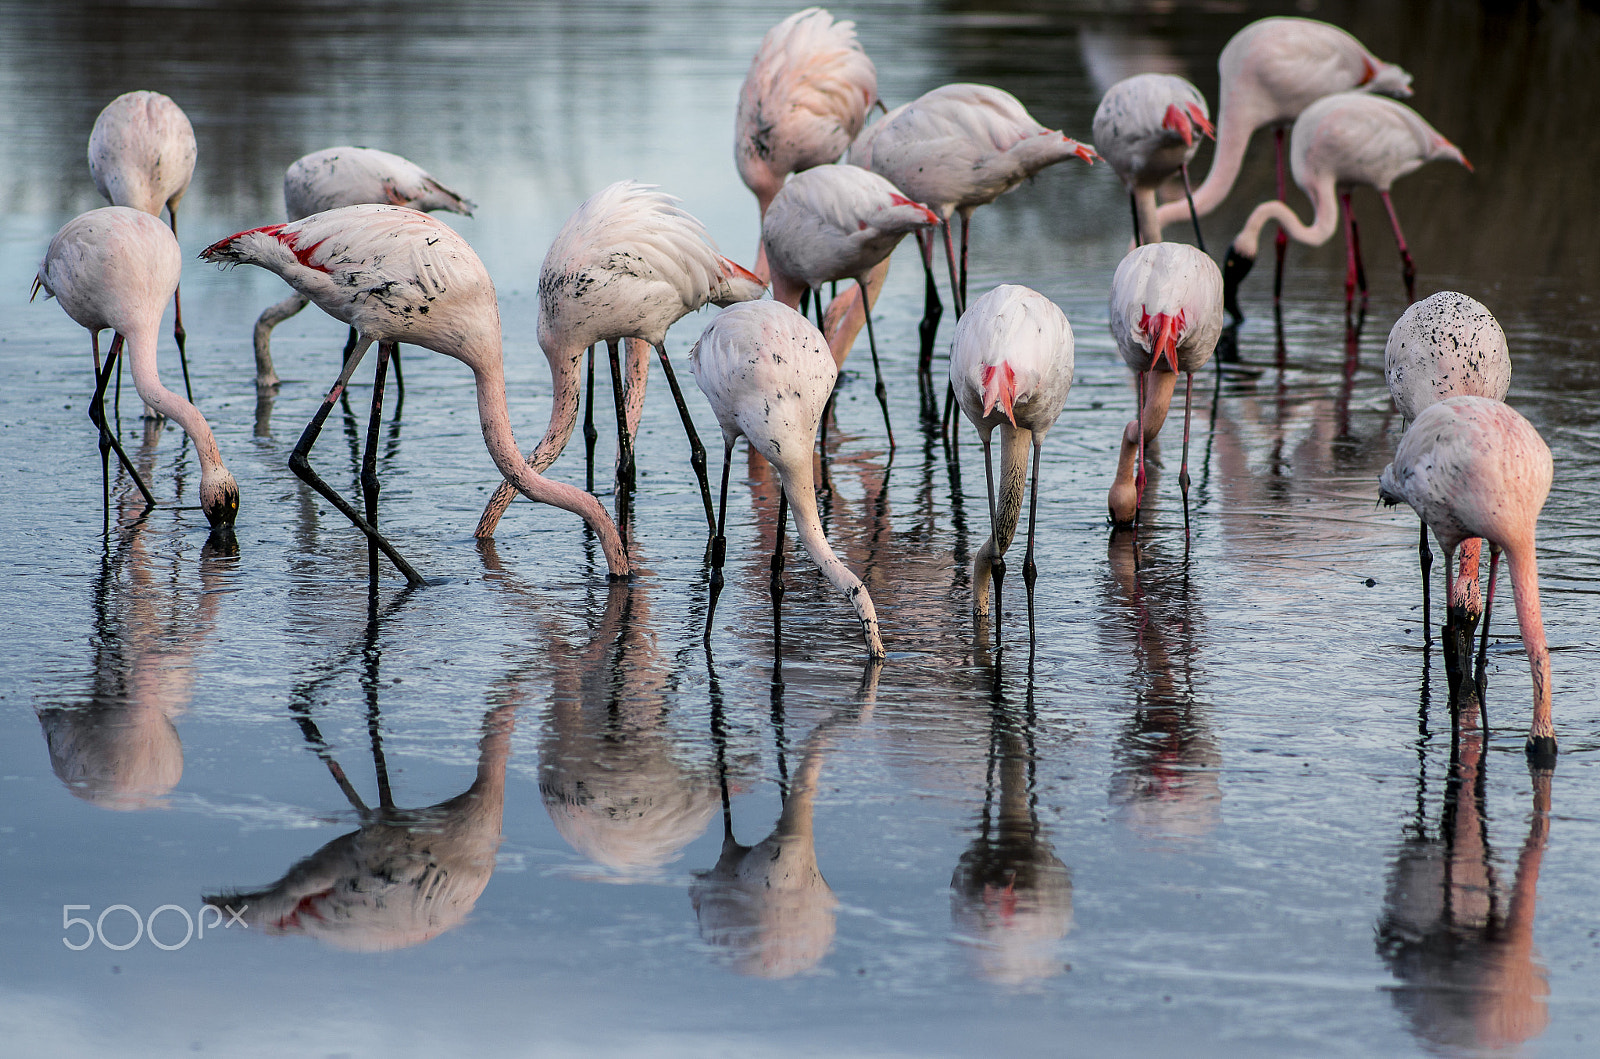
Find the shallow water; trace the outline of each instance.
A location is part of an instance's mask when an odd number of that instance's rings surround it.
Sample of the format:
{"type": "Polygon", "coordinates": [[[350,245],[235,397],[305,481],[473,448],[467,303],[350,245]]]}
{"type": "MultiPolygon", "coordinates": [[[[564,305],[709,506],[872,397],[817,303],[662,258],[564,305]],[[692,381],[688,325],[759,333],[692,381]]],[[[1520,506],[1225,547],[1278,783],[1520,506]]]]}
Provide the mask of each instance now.
{"type": "MultiPolygon", "coordinates": [[[[174,426],[148,428],[125,393],[120,432],[161,504],[146,520],[123,478],[103,538],[85,337],[55,306],[25,296],[51,232],[98,203],[82,153],[96,110],[120,90],[155,87],[177,97],[197,127],[201,166],[180,211],[184,250],[280,216],[279,173],[305,151],[355,141],[404,153],[480,204],[475,218],[448,218],[475,246],[499,286],[513,424],[528,445],[548,414],[548,373],[534,337],[537,265],[577,202],[612,180],[638,176],[679,194],[737,260],[753,256],[757,213],[730,160],[733,103],[755,42],[788,8],[751,4],[389,5],[365,13],[310,2],[153,8],[0,4],[5,212],[0,217],[0,516],[7,649],[0,660],[0,1030],[18,1054],[323,1053],[846,1054],[1585,1055],[1600,1031],[1593,868],[1600,837],[1600,551],[1590,505],[1600,486],[1596,213],[1581,204],[1595,169],[1596,55],[1600,17],[1565,3],[1492,16],[1464,3],[1310,5],[1416,75],[1415,104],[1477,167],[1427,166],[1395,188],[1425,293],[1451,287],[1481,297],[1505,324],[1516,364],[1510,399],[1544,433],[1557,462],[1538,549],[1562,759],[1548,782],[1531,777],[1521,753],[1532,692],[1505,585],[1490,651],[1487,739],[1452,740],[1440,657],[1422,651],[1413,515],[1375,507],[1377,476],[1401,435],[1380,371],[1383,339],[1404,301],[1380,204],[1358,195],[1374,294],[1353,362],[1343,341],[1343,248],[1291,249],[1278,351],[1264,267],[1246,285],[1241,367],[1197,380],[1189,545],[1176,495],[1176,415],[1138,539],[1107,531],[1104,496],[1133,395],[1106,328],[1105,291],[1127,239],[1127,202],[1103,167],[1059,166],[976,215],[973,295],[1003,280],[1031,284],[1063,305],[1077,332],[1077,384],[1043,454],[1036,654],[1029,658],[1015,561],[1000,654],[969,616],[969,560],[987,532],[980,453],[967,432],[956,468],[919,424],[913,365],[922,280],[905,247],[877,310],[900,449],[888,464],[864,355],[848,364],[832,451],[828,533],[876,599],[890,660],[868,668],[843,601],[791,550],[777,665],[767,574],[775,517],[769,473],[735,450],[728,578],[706,659],[704,521],[676,416],[658,376],[646,410],[634,539],[645,576],[608,590],[598,549],[573,517],[519,502],[486,547],[471,532],[494,481],[461,365],[416,349],[404,356],[408,399],[383,429],[383,524],[432,584],[410,592],[388,567],[374,603],[356,533],[287,471],[287,454],[335,375],[342,328],[312,308],[276,330],[280,394],[257,406],[249,326],[283,286],[264,271],[186,264],[183,289],[195,390],[243,493],[237,557],[208,551],[193,450],[174,426]],[[218,925],[178,945],[205,898],[267,910],[309,938],[218,925]],[[293,871],[313,894],[359,863],[363,896],[339,913],[264,893],[293,871]],[[420,907],[385,887],[422,862],[436,873],[420,907]]],[[[1215,53],[1237,27],[1289,4],[861,5],[835,12],[855,19],[891,105],[952,79],[1006,86],[1042,120],[1085,138],[1104,85],[1145,68],[1182,71],[1215,100],[1215,53]]],[[[315,450],[323,474],[354,496],[369,367],[315,450]]],[[[1272,184],[1261,142],[1229,203],[1205,225],[1214,253],[1272,184]]],[[[668,340],[679,361],[708,315],[682,320],[668,340]]],[[[692,410],[718,464],[714,417],[691,386],[692,410]]],[[[553,473],[582,483],[582,446],[572,445],[553,473]]],[[[601,482],[614,450],[602,427],[601,482]]]]}

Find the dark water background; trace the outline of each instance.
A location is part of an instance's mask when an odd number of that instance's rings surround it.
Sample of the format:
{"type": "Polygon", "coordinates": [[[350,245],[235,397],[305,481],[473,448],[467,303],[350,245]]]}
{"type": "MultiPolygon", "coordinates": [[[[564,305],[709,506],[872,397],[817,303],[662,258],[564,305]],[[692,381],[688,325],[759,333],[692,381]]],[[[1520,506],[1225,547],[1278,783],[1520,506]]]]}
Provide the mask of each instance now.
{"type": "MultiPolygon", "coordinates": [[[[1394,194],[1427,292],[1454,287],[1485,300],[1506,327],[1515,363],[1510,400],[1541,429],[1557,460],[1538,551],[1562,758],[1549,784],[1534,783],[1521,756],[1531,691],[1505,585],[1490,661],[1487,739],[1452,742],[1439,659],[1422,653],[1412,515],[1375,508],[1376,478],[1401,434],[1381,377],[1382,340],[1404,300],[1380,204],[1358,193],[1374,299],[1353,367],[1343,344],[1342,246],[1291,249],[1278,363],[1264,275],[1246,285],[1243,370],[1198,381],[1193,541],[1186,555],[1176,496],[1175,422],[1138,542],[1107,534],[1103,499],[1133,397],[1106,328],[1105,291],[1128,236],[1127,204],[1109,171],[1061,165],[976,215],[973,289],[1021,281],[1059,301],[1077,330],[1077,385],[1044,454],[1038,652],[991,653],[969,617],[965,561],[987,531],[977,446],[965,439],[958,486],[937,443],[919,434],[913,370],[922,278],[905,249],[877,311],[902,449],[887,470],[864,357],[845,376],[828,531],[875,596],[891,659],[865,670],[853,622],[807,560],[791,558],[781,666],[774,666],[765,560],[773,535],[772,481],[739,452],[713,670],[699,647],[706,592],[700,503],[660,376],[646,412],[635,539],[646,577],[608,593],[598,551],[569,516],[519,503],[481,551],[470,534],[493,479],[461,365],[418,351],[405,360],[410,395],[381,453],[386,527],[436,585],[408,594],[392,576],[369,608],[359,538],[286,470],[288,451],[335,373],[341,328],[311,308],[275,333],[282,393],[256,406],[249,325],[284,289],[272,275],[186,263],[183,291],[196,391],[243,493],[237,558],[207,554],[194,453],[175,428],[147,430],[125,399],[122,434],[163,505],[139,525],[125,491],[109,543],[102,539],[86,338],[55,306],[25,296],[51,232],[98,201],[83,155],[95,113],[125,89],[167,91],[194,121],[201,161],[179,219],[186,255],[235,230],[281,219],[281,170],[304,152],[351,141],[404,153],[480,204],[475,219],[449,218],[484,258],[501,294],[513,426],[528,444],[548,415],[548,373],[534,337],[538,262],[565,216],[606,182],[636,176],[677,193],[737,260],[754,256],[757,211],[731,165],[736,91],[760,35],[791,8],[750,3],[0,4],[0,201],[0,614],[0,1034],[14,1054],[411,1054],[954,1054],[1211,1055],[1588,1054],[1600,1032],[1594,875],[1600,853],[1600,601],[1596,173],[1600,16],[1572,3],[859,4],[850,8],[890,106],[953,79],[1005,86],[1043,121],[1085,138],[1103,87],[1145,68],[1184,73],[1216,100],[1215,56],[1232,32],[1261,14],[1310,11],[1416,74],[1414,106],[1466,152],[1477,173],[1436,164],[1400,181],[1394,194]],[[401,814],[332,853],[426,843],[453,880],[426,942],[374,953],[350,946],[418,942],[396,919],[307,924],[333,942],[218,929],[179,948],[67,949],[61,906],[198,909],[203,896],[262,889],[361,823],[328,762],[373,806],[381,764],[401,814]],[[724,789],[747,873],[775,864],[812,882],[752,906],[720,888],[724,789]],[[51,746],[83,748],[140,790],[68,789],[52,770],[51,746]]],[[[1258,141],[1233,196],[1205,227],[1216,251],[1271,188],[1270,155],[1258,141]]],[[[315,457],[330,480],[354,493],[359,425],[333,420],[315,457]]],[[[708,317],[695,316],[668,338],[680,359],[708,317]]],[[[118,911],[103,925],[119,945],[134,929],[118,911]]],[[[582,482],[576,446],[553,473],[582,482]]],[[[159,938],[176,942],[182,917],[164,913],[159,938]]],[[[715,421],[692,392],[703,435],[715,421]]]]}

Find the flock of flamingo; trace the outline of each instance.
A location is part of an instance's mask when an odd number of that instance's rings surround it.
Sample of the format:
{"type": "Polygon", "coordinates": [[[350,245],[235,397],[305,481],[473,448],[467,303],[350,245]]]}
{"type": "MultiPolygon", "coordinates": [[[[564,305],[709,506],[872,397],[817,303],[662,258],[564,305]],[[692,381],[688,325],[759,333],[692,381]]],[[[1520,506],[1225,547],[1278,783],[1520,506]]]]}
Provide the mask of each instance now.
{"type": "MultiPolygon", "coordinates": [[[[1535,694],[1527,754],[1541,768],[1554,764],[1548,657],[1539,611],[1534,530],[1552,479],[1551,452],[1528,421],[1503,402],[1511,370],[1503,331],[1482,304],[1452,291],[1415,301],[1413,262],[1388,192],[1394,180],[1437,158],[1468,164],[1461,152],[1404,103],[1411,77],[1335,26],[1302,18],[1265,18],[1242,29],[1220,53],[1221,101],[1214,126],[1203,94],[1182,77],[1142,73],[1110,87],[1093,118],[1093,147],[1037,123],[1015,97],[990,85],[947,84],[891,110],[878,99],[875,68],[849,23],[813,7],[782,20],[762,40],[739,96],[734,156],[741,177],[758,198],[763,231],[753,270],[720,255],[702,224],[654,186],[619,181],[588,198],[560,230],[540,269],[538,338],[553,374],[553,411],[543,437],[524,458],[509,424],[496,289],[468,242],[425,210],[470,213],[473,205],[403,158],[367,148],[335,147],[295,161],[284,177],[288,221],[236,233],[205,248],[205,261],[266,267],[295,290],[260,316],[254,335],[258,387],[275,387],[269,332],[311,301],[352,328],[339,376],[294,448],[289,466],[367,536],[374,585],[381,552],[414,585],[424,580],[379,530],[375,440],[390,363],[400,380],[400,342],[455,357],[473,371],[483,438],[502,479],[475,532],[490,537],[516,493],[578,514],[599,538],[611,579],[629,578],[628,507],[634,486],[633,453],[653,348],[681,413],[704,503],[712,556],[706,641],[723,577],[728,466],[740,435],[776,468],[782,485],[773,586],[779,590],[787,508],[810,555],[855,610],[872,658],[886,655],[869,591],[831,549],[818,516],[812,460],[840,367],[865,326],[891,455],[895,444],[871,313],[897,243],[913,234],[927,275],[918,376],[930,400],[933,353],[943,307],[933,259],[942,241],[955,323],[944,414],[959,406],[983,444],[992,532],[974,560],[973,610],[998,615],[1006,554],[1018,527],[1031,445],[1033,468],[1025,573],[1031,638],[1039,452],[1072,387],[1075,340],[1065,313],[1039,292],[1006,283],[967,303],[968,239],[974,211],[1056,162],[1106,160],[1130,192],[1134,245],[1110,282],[1110,331],[1136,379],[1136,416],[1128,423],[1107,504],[1113,524],[1137,522],[1146,482],[1144,448],[1161,430],[1181,372],[1187,377],[1182,487],[1187,531],[1188,392],[1225,332],[1242,322],[1237,296],[1268,223],[1277,224],[1277,296],[1288,238],[1318,246],[1343,223],[1347,244],[1346,304],[1367,287],[1350,195],[1358,184],[1378,191],[1393,225],[1410,306],[1392,329],[1385,355],[1390,392],[1409,425],[1379,487],[1384,503],[1408,502],[1421,517],[1425,628],[1429,628],[1430,527],[1445,555],[1445,656],[1453,676],[1470,670],[1473,632],[1481,623],[1477,692],[1499,557],[1505,551],[1535,694]],[[1218,266],[1201,246],[1161,241],[1165,226],[1208,214],[1227,196],[1253,132],[1266,126],[1276,139],[1279,198],[1257,206],[1218,266]],[[379,347],[359,509],[321,478],[309,459],[321,427],[372,344],[379,347]],[[706,456],[664,344],[669,327],[709,302],[724,307],[695,343],[688,360],[725,440],[720,504],[713,501],[706,456]],[[593,493],[594,356],[606,344],[619,432],[615,520],[593,493]],[[583,490],[544,476],[572,436],[585,390],[589,480],[583,490]],[[1315,210],[1307,225],[1285,201],[1285,136],[1290,172],[1315,210]],[[1193,189],[1187,168],[1205,136],[1217,141],[1210,173],[1193,189]],[[1488,588],[1479,589],[1480,539],[1491,546],[1488,588]],[[1180,177],[1183,197],[1161,205],[1158,189],[1180,177]],[[996,427],[1002,435],[998,489],[989,444],[996,427]],[[824,285],[855,281],[824,305],[824,285]]],[[[96,387],[89,413],[99,432],[108,527],[110,452],[115,451],[149,506],[155,503],[106,421],[103,397],[125,347],[137,390],[152,413],[176,420],[194,441],[202,468],[201,507],[215,534],[230,535],[241,499],[207,422],[191,400],[164,388],[156,372],[157,333],[169,298],[183,356],[176,211],[196,164],[191,123],[168,96],[140,90],[115,98],[95,121],[88,152],[96,187],[114,204],[73,218],[54,237],[35,282],[92,334],[96,387]],[[115,332],[102,363],[98,333],[115,332]]]]}

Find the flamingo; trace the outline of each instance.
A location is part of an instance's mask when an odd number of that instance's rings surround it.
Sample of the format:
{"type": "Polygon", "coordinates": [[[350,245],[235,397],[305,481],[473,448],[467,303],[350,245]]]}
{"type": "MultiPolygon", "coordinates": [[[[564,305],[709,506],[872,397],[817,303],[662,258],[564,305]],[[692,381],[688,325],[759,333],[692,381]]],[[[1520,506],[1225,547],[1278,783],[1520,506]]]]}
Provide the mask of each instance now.
{"type": "Polygon", "coordinates": [[[1188,244],[1158,243],[1137,247],[1124,258],[1115,272],[1110,300],[1110,326],[1122,358],[1138,375],[1138,416],[1124,430],[1116,475],[1107,500],[1113,523],[1127,523],[1137,519],[1145,484],[1144,445],[1160,433],[1180,370],[1187,374],[1182,468],[1179,479],[1188,531],[1188,480],[1187,461],[1193,374],[1211,358],[1221,333],[1223,321],[1222,275],[1207,254],[1188,244]]]}
{"type": "MultiPolygon", "coordinates": [[[[284,178],[284,197],[288,221],[296,221],[325,210],[365,203],[389,203],[423,211],[443,210],[470,216],[475,205],[440,183],[414,163],[400,156],[367,147],[339,146],[307,154],[288,166],[284,178]]],[[[271,389],[279,384],[270,352],[270,334],[276,325],[300,312],[310,300],[297,290],[286,299],[264,310],[255,325],[253,336],[258,389],[271,389]]],[[[348,357],[358,337],[353,328],[343,356],[348,357]]],[[[395,362],[398,392],[404,396],[397,351],[395,362]]]]}
{"type": "Polygon", "coordinates": [[[1408,301],[1414,301],[1415,267],[1388,192],[1394,181],[1432,160],[1453,160],[1472,170],[1463,153],[1410,108],[1389,98],[1358,92],[1345,92],[1323,98],[1307,107],[1295,122],[1289,146],[1294,179],[1311,200],[1315,216],[1311,225],[1302,224],[1291,208],[1277,199],[1258,204],[1229,249],[1225,262],[1225,305],[1235,324],[1244,320],[1237,301],[1237,287],[1253,266],[1262,227],[1270,220],[1299,242],[1319,247],[1333,235],[1343,205],[1347,251],[1346,303],[1348,308],[1358,283],[1365,297],[1366,287],[1350,200],[1353,185],[1367,185],[1377,190],[1385,205],[1400,252],[1408,301]]]}
{"type": "MultiPolygon", "coordinates": [[[[1453,395],[1474,395],[1503,401],[1510,385],[1511,362],[1504,332],[1490,311],[1478,301],[1458,292],[1442,291],[1408,307],[1390,331],[1385,350],[1385,375],[1394,404],[1408,424],[1425,408],[1453,395]]],[[[1464,628],[1469,642],[1481,608],[1478,600],[1479,540],[1473,537],[1463,543],[1455,596],[1448,601],[1451,628],[1464,628]]],[[[1424,641],[1431,641],[1430,578],[1432,559],[1425,523],[1421,528],[1419,554],[1423,585],[1424,641]]]]}
{"type": "MultiPolygon", "coordinates": [[[[539,474],[561,454],[575,425],[579,400],[579,367],[586,349],[606,340],[610,353],[619,421],[618,475],[627,490],[634,482],[632,445],[642,407],[648,362],[630,351],[626,398],[621,386],[617,342],[635,338],[656,348],[691,446],[691,462],[698,479],[709,527],[714,524],[706,457],[666,351],[665,336],[672,323],[711,302],[720,306],[761,297],[766,285],[756,275],[721,255],[700,221],[679,206],[679,199],[632,180],[611,184],[581,204],[558,233],[541,266],[539,337],[554,379],[552,414],[544,437],[527,458],[529,468],[539,474]]],[[[484,508],[475,536],[490,538],[516,492],[503,482],[484,508]]],[[[592,416],[593,362],[591,357],[589,383],[592,416]]],[[[593,432],[586,423],[591,466],[593,432]]]]}
{"type": "Polygon", "coordinates": [[[1037,575],[1034,548],[1040,456],[1044,437],[1059,415],[1071,388],[1074,364],[1074,335],[1065,314],[1051,300],[1028,288],[1007,283],[981,296],[957,323],[950,359],[950,380],[961,410],[977,429],[984,448],[991,532],[975,557],[973,572],[973,610],[981,616],[989,612],[989,578],[993,577],[998,638],[1001,584],[1005,571],[1004,555],[1012,540],[1020,514],[1028,444],[1032,443],[1033,459],[1027,550],[1023,570],[1028,596],[1030,644],[1034,638],[1034,587],[1037,575]],[[997,503],[991,455],[991,433],[998,425],[1002,440],[1000,497],[997,503]]]}
{"type": "Polygon", "coordinates": [[[1455,550],[1467,538],[1484,538],[1491,543],[1491,561],[1483,621],[1487,630],[1500,552],[1504,552],[1510,569],[1517,617],[1532,676],[1534,705],[1526,752],[1536,768],[1553,767],[1557,748],[1552,724],[1549,655],[1540,614],[1536,549],[1537,518],[1550,490],[1554,470],[1550,450],[1533,426],[1510,406],[1486,397],[1456,395],[1422,409],[1403,437],[1393,461],[1381,472],[1379,498],[1384,504],[1408,503],[1433,531],[1444,555],[1448,598],[1454,599],[1452,569],[1455,550]]]}
{"type": "MultiPolygon", "coordinates": [[[[866,297],[870,271],[887,258],[906,233],[937,225],[940,219],[927,208],[910,200],[879,174],[848,164],[820,166],[795,175],[773,198],[762,224],[762,241],[771,274],[774,298],[794,309],[800,306],[802,292],[812,290],[820,311],[820,284],[845,279],[855,279],[867,328],[876,378],[876,393],[883,415],[892,453],[894,445],[885,389],[871,324],[870,299],[866,297]]],[[[848,352],[848,345],[832,352],[839,368],[848,352]]]]}
{"type": "Polygon", "coordinates": [[[552,504],[581,516],[599,536],[611,579],[628,578],[631,568],[625,547],[610,517],[590,493],[544,478],[521,461],[510,425],[505,393],[499,313],[493,284],[477,255],[458,233],[426,214],[401,206],[363,204],[327,211],[296,222],[247,230],[221,240],[201,252],[204,259],[225,264],[252,263],[276,273],[334,317],[356,327],[362,338],[290,455],[290,469],[342,512],[416,586],[423,579],[376,528],[377,492],[375,440],[388,358],[402,340],[462,361],[474,374],[480,422],[488,452],[503,475],[532,500],[552,504]],[[308,456],[327,417],[372,342],[380,344],[362,480],[366,519],[316,473],[308,456]]]}
{"type": "Polygon", "coordinates": [[[724,457],[720,503],[712,552],[712,570],[705,638],[708,645],[727,550],[724,531],[728,480],[734,442],[742,435],[778,472],[782,484],[772,581],[779,596],[787,507],[793,508],[798,536],[829,582],[846,595],[862,624],[870,657],[884,658],[875,609],[866,585],[834,554],[824,534],[817,509],[812,466],[816,430],[838,372],[821,332],[794,309],[773,300],[736,304],[718,315],[702,334],[689,355],[696,380],[712,406],[724,436],[724,457]]]}
{"type": "MultiPolygon", "coordinates": [[[[859,44],[852,21],[836,21],[824,8],[810,7],[789,16],[765,33],[740,90],[733,155],[742,180],[757,198],[762,220],[788,175],[837,161],[862,129],[868,110],[878,102],[876,68],[859,44]]],[[[755,272],[765,282],[768,278],[764,243],[759,246],[755,272]]]]}
{"type": "MultiPolygon", "coordinates": [[[[967,249],[971,215],[977,206],[991,202],[1047,166],[1075,156],[1091,164],[1099,157],[1093,148],[1038,123],[1014,96],[996,87],[957,82],[936,88],[887,116],[874,129],[857,164],[866,163],[912,199],[929,207],[941,220],[956,312],[959,318],[965,307],[967,249]],[[950,225],[951,213],[959,213],[962,220],[961,264],[958,273],[950,225]]],[[[924,265],[931,282],[933,245],[931,239],[924,244],[924,265]]],[[[925,324],[933,315],[931,302],[925,309],[925,324]]],[[[931,330],[923,345],[930,348],[931,330]]]]}
{"type": "MultiPolygon", "coordinates": [[[[1113,84],[1103,96],[1093,119],[1093,136],[1099,152],[1128,189],[1132,204],[1136,243],[1161,242],[1161,228],[1158,222],[1157,188],[1180,170],[1188,193],[1188,167],[1199,147],[1200,135],[1215,136],[1205,98],[1195,86],[1181,77],[1147,72],[1113,84]]],[[[1203,250],[1197,213],[1192,212],[1197,240],[1203,250]]]]}
{"type": "MultiPolygon", "coordinates": [[[[1348,32],[1330,24],[1305,18],[1273,17],[1252,22],[1232,37],[1219,56],[1219,112],[1216,124],[1216,147],[1210,170],[1188,205],[1178,201],[1160,207],[1155,223],[1160,228],[1191,215],[1205,216],[1223,202],[1238,176],[1248,143],[1255,130],[1266,125],[1274,129],[1278,200],[1285,200],[1284,137],[1287,129],[1310,103],[1333,93],[1358,90],[1403,98],[1411,96],[1411,75],[1397,65],[1381,61],[1348,32]]],[[[1287,237],[1278,235],[1274,293],[1280,291],[1287,237]]]]}
{"type": "Polygon", "coordinates": [[[177,421],[193,441],[201,467],[200,505],[215,535],[224,540],[231,536],[239,505],[238,485],[223,461],[210,426],[196,406],[163,386],[157,372],[156,345],[165,303],[176,289],[181,269],[181,251],[175,235],[148,213],[130,207],[112,206],[89,211],[68,222],[55,235],[34,280],[33,295],[41,289],[58,300],[71,319],[90,330],[97,382],[88,415],[100,431],[105,531],[109,531],[109,450],[114,450],[142,493],[148,511],[155,501],[105,420],[104,394],[125,345],[131,362],[135,386],[142,400],[159,415],[177,421]],[[110,327],[115,333],[102,370],[99,353],[99,332],[110,327]]]}
{"type": "MultiPolygon", "coordinates": [[[[118,96],[99,113],[91,132],[88,147],[88,162],[96,188],[112,205],[130,207],[158,217],[165,206],[172,232],[176,237],[176,210],[193,177],[197,153],[196,141],[191,123],[180,107],[169,97],[158,92],[134,91],[118,96]]],[[[188,401],[193,401],[185,350],[186,333],[182,323],[180,291],[173,285],[174,334],[178,347],[188,401]]]]}

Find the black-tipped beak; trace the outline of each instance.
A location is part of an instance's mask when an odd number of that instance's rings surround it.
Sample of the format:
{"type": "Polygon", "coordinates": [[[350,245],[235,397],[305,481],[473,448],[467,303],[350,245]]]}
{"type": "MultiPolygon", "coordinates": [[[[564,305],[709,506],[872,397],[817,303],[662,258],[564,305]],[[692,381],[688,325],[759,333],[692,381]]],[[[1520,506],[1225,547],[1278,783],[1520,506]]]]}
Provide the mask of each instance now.
{"type": "Polygon", "coordinates": [[[1238,287],[1249,273],[1254,263],[1254,258],[1241,255],[1234,247],[1230,246],[1225,257],[1223,268],[1223,288],[1224,308],[1236,326],[1244,320],[1244,316],[1238,305],[1238,287]]]}

